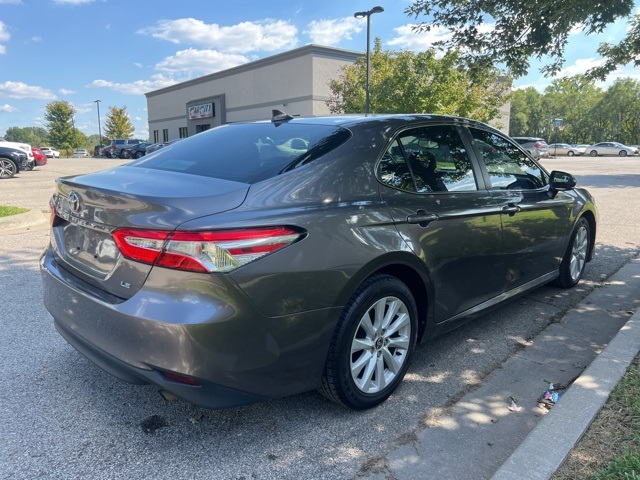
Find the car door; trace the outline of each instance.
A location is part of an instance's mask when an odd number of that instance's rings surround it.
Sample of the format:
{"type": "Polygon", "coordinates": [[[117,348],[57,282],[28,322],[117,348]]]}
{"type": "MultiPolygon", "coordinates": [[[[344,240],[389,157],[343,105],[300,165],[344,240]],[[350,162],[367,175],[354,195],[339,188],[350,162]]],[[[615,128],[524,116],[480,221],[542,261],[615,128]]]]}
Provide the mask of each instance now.
{"type": "Polygon", "coordinates": [[[535,162],[520,150],[513,142],[493,131],[471,128],[469,130],[478,154],[485,177],[485,182],[491,193],[501,206],[502,232],[502,254],[507,290],[515,289],[537,283],[543,283],[555,277],[567,243],[567,237],[571,231],[573,219],[572,212],[576,202],[575,197],[569,192],[550,192],[548,184],[548,174],[535,162]]]}
{"type": "Polygon", "coordinates": [[[497,295],[504,287],[503,263],[501,257],[501,198],[497,198],[486,189],[461,139],[458,128],[452,125],[434,125],[408,129],[398,132],[378,164],[377,171],[382,199],[388,206],[397,229],[409,247],[422,261],[431,280],[434,301],[433,308],[434,321],[439,322],[454,318],[497,295]]]}

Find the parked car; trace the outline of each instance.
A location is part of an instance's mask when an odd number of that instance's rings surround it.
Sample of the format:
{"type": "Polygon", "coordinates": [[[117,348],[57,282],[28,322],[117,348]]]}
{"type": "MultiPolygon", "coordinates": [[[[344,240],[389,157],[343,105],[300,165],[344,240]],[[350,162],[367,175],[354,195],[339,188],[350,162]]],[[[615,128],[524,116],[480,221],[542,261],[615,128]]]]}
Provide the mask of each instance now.
{"type": "Polygon", "coordinates": [[[524,148],[536,159],[544,158],[548,158],[550,154],[547,143],[544,139],[536,137],[511,137],[524,148]]]}
{"type": "Polygon", "coordinates": [[[93,156],[100,156],[102,153],[103,155],[102,151],[105,147],[105,145],[100,144],[95,146],[94,147],[93,156]]]}
{"type": "Polygon", "coordinates": [[[154,143],[150,145],[146,148],[146,154],[148,154],[165,147],[175,143],[183,139],[175,139],[170,141],[158,143],[154,143]]]}
{"type": "Polygon", "coordinates": [[[56,148],[52,147],[40,147],[40,148],[47,157],[48,158],[57,158],[61,157],[59,152],[56,148]]]}
{"type": "Polygon", "coordinates": [[[156,384],[161,391],[205,407],[220,408],[241,405],[318,388],[326,397],[353,409],[370,408],[382,402],[399,386],[418,343],[458,326],[490,307],[548,282],[567,288],[578,284],[593,253],[598,215],[592,198],[568,172],[548,172],[511,139],[490,126],[467,119],[434,115],[402,115],[296,118],[276,111],[271,122],[238,122],[211,129],[124,165],[101,172],[58,179],[51,203],[53,211],[51,242],[41,259],[44,302],[62,336],[96,364],[127,382],[156,384]]]}
{"type": "Polygon", "coordinates": [[[75,158],[88,157],[90,156],[88,151],[85,149],[75,149],[73,152],[72,157],[75,158]]]}
{"type": "Polygon", "coordinates": [[[617,142],[601,142],[594,145],[587,147],[586,151],[589,155],[593,157],[607,155],[617,155],[621,157],[629,155],[633,155],[637,153],[634,149],[617,142]]]}
{"type": "Polygon", "coordinates": [[[109,153],[110,153],[110,158],[126,158],[122,156],[123,149],[128,147],[136,145],[142,142],[138,139],[115,139],[111,141],[109,153]]]}
{"type": "Polygon", "coordinates": [[[42,150],[38,148],[32,147],[32,152],[34,159],[35,165],[38,166],[43,166],[47,164],[47,157],[42,150]]]}
{"type": "Polygon", "coordinates": [[[585,153],[586,147],[574,146],[568,144],[558,143],[548,145],[548,150],[549,154],[554,156],[561,155],[569,156],[582,155],[585,153]]]}
{"type": "Polygon", "coordinates": [[[3,138],[0,138],[0,146],[21,150],[26,153],[29,160],[33,162],[34,161],[33,156],[31,149],[31,145],[26,143],[18,142],[14,142],[8,141],[3,138]]]}
{"type": "Polygon", "coordinates": [[[138,159],[146,154],[146,150],[148,146],[153,145],[148,142],[142,142],[134,146],[123,148],[121,156],[126,159],[129,158],[133,158],[138,159]]]}
{"type": "Polygon", "coordinates": [[[0,179],[12,178],[16,174],[20,172],[22,165],[29,161],[27,154],[23,150],[11,147],[7,147],[3,145],[0,145],[0,179]]]}

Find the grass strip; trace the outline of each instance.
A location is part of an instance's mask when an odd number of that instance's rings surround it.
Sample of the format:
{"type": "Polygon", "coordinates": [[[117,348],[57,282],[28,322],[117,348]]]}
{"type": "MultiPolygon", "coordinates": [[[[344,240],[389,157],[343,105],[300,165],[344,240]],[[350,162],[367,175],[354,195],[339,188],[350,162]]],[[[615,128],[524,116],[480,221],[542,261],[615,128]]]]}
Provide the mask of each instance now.
{"type": "Polygon", "coordinates": [[[28,208],[24,208],[0,205],[0,218],[18,214],[26,212],[30,210],[28,208]]]}

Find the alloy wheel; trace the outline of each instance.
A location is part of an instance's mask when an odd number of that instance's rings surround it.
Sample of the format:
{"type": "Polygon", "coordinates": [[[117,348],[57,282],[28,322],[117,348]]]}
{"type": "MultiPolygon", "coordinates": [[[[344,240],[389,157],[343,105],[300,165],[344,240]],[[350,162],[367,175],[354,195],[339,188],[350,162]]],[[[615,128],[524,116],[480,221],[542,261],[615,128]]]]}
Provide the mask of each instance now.
{"type": "Polygon", "coordinates": [[[361,318],[352,341],[350,368],[352,378],[357,388],[364,393],[373,394],[381,392],[392,382],[400,372],[407,358],[411,341],[411,321],[407,306],[399,299],[395,297],[384,297],[375,302],[361,318]]]}
{"type": "Polygon", "coordinates": [[[580,277],[585,266],[589,243],[587,228],[583,224],[576,232],[571,252],[570,267],[570,274],[573,281],[577,281],[580,277]]]}

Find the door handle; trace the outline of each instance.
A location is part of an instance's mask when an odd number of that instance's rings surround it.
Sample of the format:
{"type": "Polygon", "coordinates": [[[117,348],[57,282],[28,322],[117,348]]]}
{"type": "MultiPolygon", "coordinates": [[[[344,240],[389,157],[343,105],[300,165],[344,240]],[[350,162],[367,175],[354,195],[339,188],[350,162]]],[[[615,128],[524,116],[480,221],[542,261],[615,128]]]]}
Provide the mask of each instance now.
{"type": "Polygon", "coordinates": [[[407,222],[410,224],[418,224],[422,227],[425,227],[431,222],[439,219],[438,215],[432,213],[428,213],[423,210],[419,210],[414,214],[410,214],[412,215],[407,216],[407,222]]]}
{"type": "Polygon", "coordinates": [[[502,213],[506,213],[510,216],[514,216],[514,215],[522,210],[521,207],[512,203],[508,203],[510,204],[506,205],[501,209],[502,213]]]}

